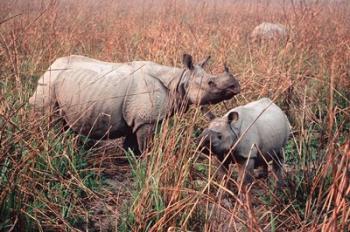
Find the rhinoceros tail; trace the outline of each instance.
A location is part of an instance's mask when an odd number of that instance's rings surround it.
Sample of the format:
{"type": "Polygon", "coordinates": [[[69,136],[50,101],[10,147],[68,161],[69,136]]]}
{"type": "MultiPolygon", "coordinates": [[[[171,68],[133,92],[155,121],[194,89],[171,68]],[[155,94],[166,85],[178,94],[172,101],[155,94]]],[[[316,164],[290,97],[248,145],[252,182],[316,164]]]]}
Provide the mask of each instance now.
{"type": "MultiPolygon", "coordinates": [[[[36,90],[30,98],[29,102],[35,109],[39,110],[43,110],[52,109],[56,102],[55,85],[56,87],[57,80],[59,76],[63,71],[67,69],[67,65],[69,65],[69,60],[72,58],[70,57],[63,57],[56,59],[44,74],[39,78],[36,90]]],[[[82,57],[77,57],[73,56],[73,58],[77,59],[82,57]]]]}

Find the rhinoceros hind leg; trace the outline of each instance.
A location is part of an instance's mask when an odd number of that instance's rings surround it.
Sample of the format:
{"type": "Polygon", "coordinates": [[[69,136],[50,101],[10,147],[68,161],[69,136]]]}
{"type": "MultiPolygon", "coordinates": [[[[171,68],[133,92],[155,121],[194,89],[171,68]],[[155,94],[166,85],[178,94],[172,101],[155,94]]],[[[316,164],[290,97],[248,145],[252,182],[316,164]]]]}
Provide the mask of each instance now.
{"type": "Polygon", "coordinates": [[[123,145],[124,150],[127,151],[129,149],[133,151],[135,155],[140,155],[140,153],[141,153],[139,149],[136,135],[132,133],[129,133],[125,138],[123,145]]]}

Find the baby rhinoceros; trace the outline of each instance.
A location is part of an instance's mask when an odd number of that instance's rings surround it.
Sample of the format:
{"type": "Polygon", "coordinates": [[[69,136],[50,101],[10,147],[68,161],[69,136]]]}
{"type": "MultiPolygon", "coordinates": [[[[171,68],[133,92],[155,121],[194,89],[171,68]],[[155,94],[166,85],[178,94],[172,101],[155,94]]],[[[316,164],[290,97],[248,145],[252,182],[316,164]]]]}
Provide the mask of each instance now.
{"type": "Polygon", "coordinates": [[[113,139],[125,136],[124,149],[130,148],[137,153],[144,151],[147,145],[147,141],[152,134],[156,124],[177,111],[182,110],[186,111],[189,105],[193,104],[198,105],[214,104],[231,98],[240,92],[240,84],[226,67],[223,73],[216,75],[209,74],[203,69],[209,58],[197,64],[192,62],[192,56],[184,53],[183,58],[184,68],[171,67],[148,61],[136,61],[125,63],[109,63],[82,56],[73,55],[59,58],[52,64],[39,80],[37,88],[29,101],[35,109],[45,113],[52,111],[58,112],[70,128],[76,132],[94,139],[113,139]]]}
{"type": "Polygon", "coordinates": [[[201,145],[210,150],[218,156],[219,160],[223,161],[226,155],[230,153],[224,163],[226,167],[232,162],[237,162],[240,170],[240,176],[243,180],[243,184],[250,184],[253,180],[253,174],[254,168],[263,167],[263,176],[267,177],[268,162],[272,161],[273,167],[273,171],[278,180],[277,185],[281,187],[282,183],[283,148],[286,144],[290,133],[290,124],[284,112],[268,98],[261,99],[235,108],[226,113],[223,117],[217,118],[212,114],[210,115],[211,121],[208,128],[204,130],[200,136],[201,145]]]}

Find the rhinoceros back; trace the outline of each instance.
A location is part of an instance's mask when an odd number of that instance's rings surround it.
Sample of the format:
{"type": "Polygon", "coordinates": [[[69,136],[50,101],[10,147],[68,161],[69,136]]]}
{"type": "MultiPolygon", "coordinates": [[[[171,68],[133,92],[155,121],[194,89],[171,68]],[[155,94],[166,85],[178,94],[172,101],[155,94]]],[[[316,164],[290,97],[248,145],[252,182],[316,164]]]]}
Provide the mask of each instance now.
{"type": "Polygon", "coordinates": [[[96,72],[102,72],[108,70],[117,69],[121,64],[105,62],[90,58],[82,56],[76,55],[69,55],[71,56],[61,57],[55,60],[45,73],[39,78],[37,87],[31,98],[29,99],[29,103],[34,106],[35,110],[44,112],[53,110],[53,108],[56,102],[54,86],[59,76],[63,76],[61,74],[67,70],[74,68],[75,69],[80,68],[85,69],[89,69],[96,72]]]}
{"type": "Polygon", "coordinates": [[[90,69],[74,68],[62,72],[57,80],[55,84],[55,92],[57,101],[61,112],[63,112],[63,116],[71,128],[79,133],[83,134],[95,139],[106,138],[115,138],[121,136],[125,131],[127,126],[123,118],[122,109],[125,95],[130,81],[124,76],[113,71],[105,73],[98,73],[90,69]]]}
{"type": "MultiPolygon", "coordinates": [[[[259,148],[262,153],[268,153],[279,152],[286,143],[288,139],[290,132],[290,125],[288,120],[284,112],[275,104],[271,100],[267,98],[263,98],[257,101],[253,102],[246,105],[235,108],[234,111],[239,112],[240,117],[239,122],[241,125],[241,134],[248,128],[246,135],[243,138],[241,143],[238,145],[242,147],[242,150],[251,150],[252,144],[256,144],[259,148]]],[[[246,154],[240,154],[246,157],[247,152],[245,152],[246,154]]]]}

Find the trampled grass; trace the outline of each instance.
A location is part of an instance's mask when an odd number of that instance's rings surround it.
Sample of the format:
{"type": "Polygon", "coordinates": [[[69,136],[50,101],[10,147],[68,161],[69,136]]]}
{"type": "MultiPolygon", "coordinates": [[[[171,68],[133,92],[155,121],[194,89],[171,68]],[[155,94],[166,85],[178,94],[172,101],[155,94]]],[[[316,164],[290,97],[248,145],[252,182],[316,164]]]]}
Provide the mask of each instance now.
{"type": "Polygon", "coordinates": [[[163,1],[120,0],[86,1],[0,1],[0,148],[0,231],[77,231],[81,230],[104,231],[350,231],[350,137],[350,4],[346,1],[226,1],[187,1],[183,0],[163,1]],[[117,141],[92,147],[83,145],[84,139],[69,131],[63,131],[59,124],[50,124],[48,118],[33,114],[27,100],[35,89],[37,80],[57,57],[78,54],[113,62],[125,62],[135,60],[149,60],[172,66],[180,66],[182,53],[189,53],[199,60],[210,54],[213,58],[208,69],[213,72],[220,72],[225,62],[238,77],[243,91],[233,99],[210,107],[216,114],[221,115],[231,108],[262,97],[270,97],[286,112],[293,126],[293,133],[285,149],[287,186],[281,191],[276,191],[271,175],[267,181],[257,180],[243,202],[238,193],[235,165],[227,173],[218,168],[218,160],[199,153],[194,139],[208,123],[198,108],[194,107],[184,114],[178,114],[163,123],[154,138],[153,145],[140,159],[127,152],[128,163],[120,164],[119,157],[125,155],[117,141]],[[254,43],[248,37],[254,27],[264,21],[276,22],[286,25],[290,33],[289,41],[254,43]]]}

